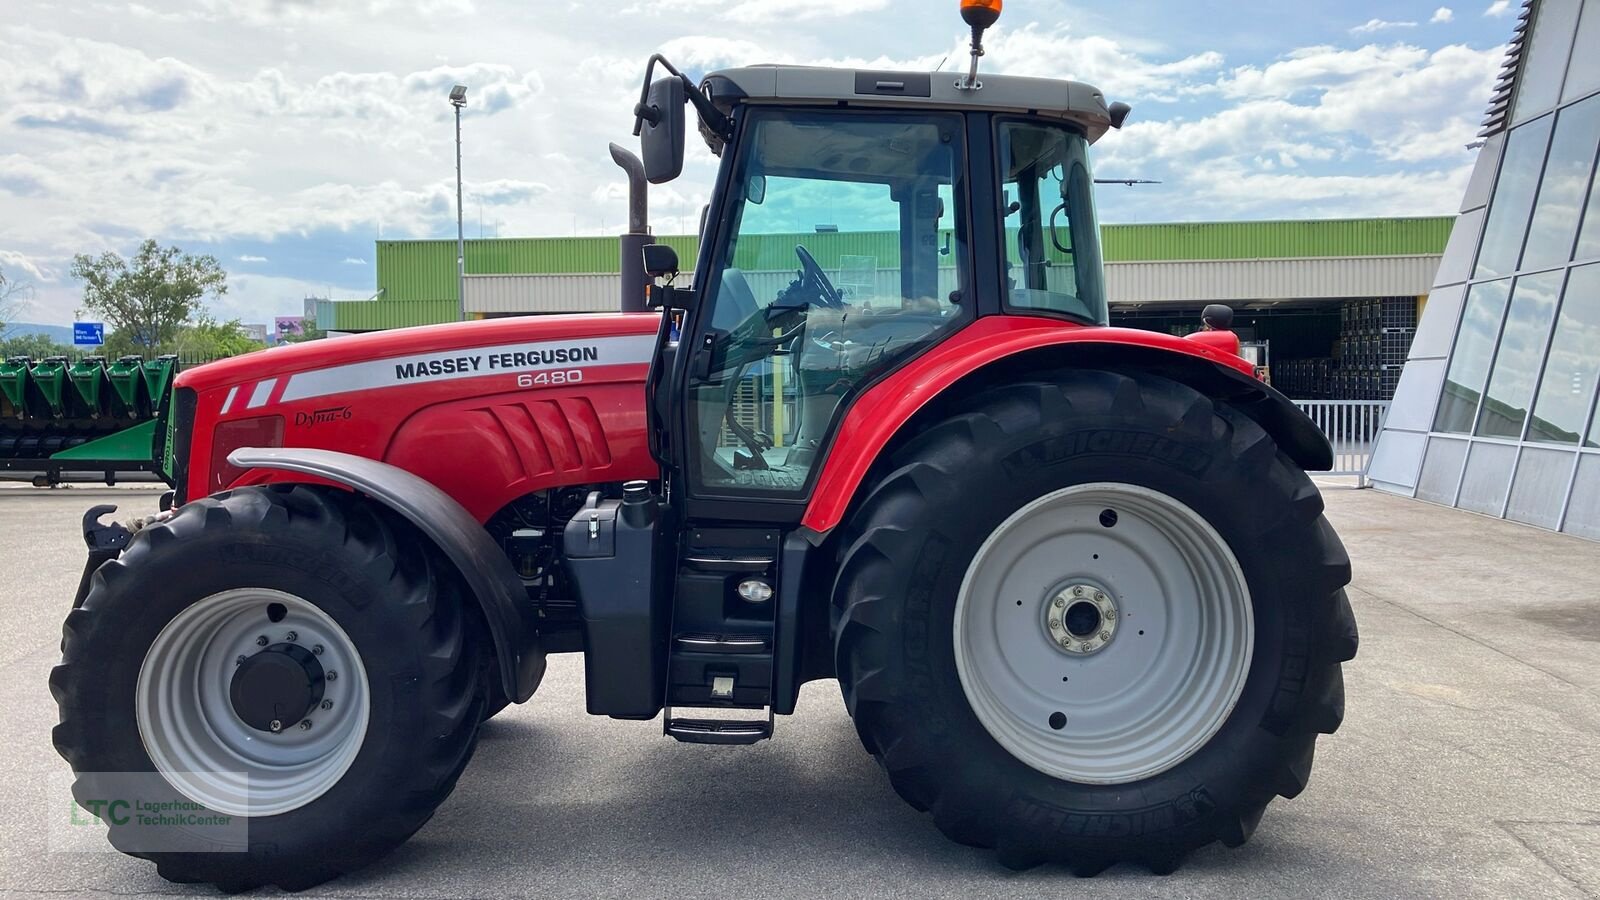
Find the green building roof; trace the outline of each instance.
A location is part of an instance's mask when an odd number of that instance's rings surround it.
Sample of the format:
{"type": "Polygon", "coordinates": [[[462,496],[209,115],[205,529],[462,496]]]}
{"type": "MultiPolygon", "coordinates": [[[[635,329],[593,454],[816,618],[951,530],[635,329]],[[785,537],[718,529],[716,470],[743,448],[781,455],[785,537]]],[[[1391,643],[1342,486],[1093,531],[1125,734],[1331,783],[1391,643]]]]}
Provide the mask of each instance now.
{"type": "MultiPolygon", "coordinates": [[[[1455,219],[1434,217],[1104,225],[1101,230],[1106,263],[1425,255],[1442,254],[1455,219]]],[[[377,288],[383,293],[380,300],[333,303],[324,326],[333,330],[367,330],[453,320],[458,302],[455,240],[377,241],[377,288]]],[[[475,239],[466,241],[466,271],[470,274],[604,274],[619,272],[617,240],[613,237],[475,239]]],[[[808,234],[804,239],[823,265],[833,265],[842,254],[870,255],[891,266],[898,257],[898,242],[893,232],[857,234],[808,234]]],[[[696,236],[663,236],[657,239],[674,247],[687,267],[698,254],[699,240],[696,236]]]]}

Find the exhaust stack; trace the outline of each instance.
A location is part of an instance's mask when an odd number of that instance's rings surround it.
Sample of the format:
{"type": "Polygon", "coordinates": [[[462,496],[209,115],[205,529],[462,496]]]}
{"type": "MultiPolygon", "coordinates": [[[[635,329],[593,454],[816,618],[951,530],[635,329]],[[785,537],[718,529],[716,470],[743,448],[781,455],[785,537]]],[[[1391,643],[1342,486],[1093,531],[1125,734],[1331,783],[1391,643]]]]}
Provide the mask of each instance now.
{"type": "Polygon", "coordinates": [[[648,291],[651,281],[644,272],[643,247],[655,243],[649,229],[647,184],[644,167],[638,156],[613,142],[609,147],[612,158],[627,174],[629,185],[629,204],[628,231],[619,237],[619,255],[621,278],[620,310],[624,312],[646,312],[648,291]]]}

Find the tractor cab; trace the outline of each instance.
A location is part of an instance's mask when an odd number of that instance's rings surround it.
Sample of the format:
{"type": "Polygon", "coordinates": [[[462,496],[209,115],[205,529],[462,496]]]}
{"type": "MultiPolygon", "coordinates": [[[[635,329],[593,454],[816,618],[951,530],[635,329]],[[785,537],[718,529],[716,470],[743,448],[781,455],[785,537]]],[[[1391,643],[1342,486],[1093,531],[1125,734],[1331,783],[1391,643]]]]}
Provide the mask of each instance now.
{"type": "MultiPolygon", "coordinates": [[[[716,505],[757,499],[780,502],[764,518],[797,515],[838,418],[856,396],[912,358],[984,315],[1021,314],[1057,320],[1066,325],[1105,325],[1107,309],[1087,147],[1127,115],[1087,84],[992,75],[970,84],[956,75],[766,66],[712,72],[696,87],[657,57],[670,76],[647,84],[638,109],[646,177],[660,184],[681,170],[685,103],[694,104],[700,133],[722,162],[692,286],[653,291],[654,304],[682,310],[685,325],[679,355],[653,386],[663,458],[690,498],[716,505]]],[[[670,279],[680,266],[670,248],[652,247],[646,274],[670,279]]]]}

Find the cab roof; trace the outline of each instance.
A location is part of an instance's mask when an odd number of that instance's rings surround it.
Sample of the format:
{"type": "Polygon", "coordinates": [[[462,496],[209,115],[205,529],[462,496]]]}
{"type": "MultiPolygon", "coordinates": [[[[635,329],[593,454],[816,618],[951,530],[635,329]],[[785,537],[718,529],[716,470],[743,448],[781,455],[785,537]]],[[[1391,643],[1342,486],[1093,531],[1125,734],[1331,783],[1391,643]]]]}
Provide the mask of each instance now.
{"type": "Polygon", "coordinates": [[[706,77],[701,87],[724,114],[731,114],[736,104],[817,104],[887,108],[915,108],[1016,113],[1058,118],[1080,125],[1092,143],[1115,125],[1101,90],[1081,82],[1031,77],[980,74],[978,90],[957,89],[961,76],[953,72],[917,73],[796,66],[762,65],[714,71],[706,77]]]}

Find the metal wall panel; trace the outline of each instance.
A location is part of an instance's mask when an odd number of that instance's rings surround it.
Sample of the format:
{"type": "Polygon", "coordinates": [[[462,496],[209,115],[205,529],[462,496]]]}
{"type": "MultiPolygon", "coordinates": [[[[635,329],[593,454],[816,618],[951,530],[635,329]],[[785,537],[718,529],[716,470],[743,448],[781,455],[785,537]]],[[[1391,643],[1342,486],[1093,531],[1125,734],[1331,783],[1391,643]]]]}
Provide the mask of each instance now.
{"type": "Polygon", "coordinates": [[[1519,448],[1508,444],[1474,442],[1471,447],[1456,504],[1460,508],[1499,518],[1503,513],[1519,448]]]}
{"type": "Polygon", "coordinates": [[[1412,256],[1351,258],[1275,259],[1212,261],[1111,263],[1106,265],[1108,298],[1114,303],[1246,301],[1414,296],[1429,292],[1440,258],[1437,254],[1412,256]]]}
{"type": "Polygon", "coordinates": [[[326,301],[327,316],[323,315],[324,304],[319,303],[317,320],[319,327],[328,331],[357,332],[382,330],[457,321],[459,305],[453,300],[396,301],[382,299],[361,301],[326,301]]]}
{"type": "Polygon", "coordinates": [[[1264,258],[1433,255],[1441,252],[1451,231],[1452,217],[1417,218],[1140,224],[1103,226],[1104,259],[1110,261],[1238,260],[1264,258]]]}
{"type": "Polygon", "coordinates": [[[1466,440],[1447,439],[1435,436],[1429,440],[1415,496],[1419,498],[1444,505],[1454,505],[1469,444],[1466,440]]]}
{"type": "MultiPolygon", "coordinates": [[[[1398,257],[1374,259],[1264,260],[1229,262],[1119,263],[1106,265],[1109,301],[1115,304],[1148,303],[1192,304],[1219,301],[1247,301],[1417,295],[1425,292],[1438,257],[1398,257]]],[[[617,274],[467,276],[467,311],[483,313],[533,313],[617,310],[620,290],[617,274]]],[[[759,296],[775,296],[795,277],[792,270],[745,271],[752,290],[759,296]]],[[[899,297],[899,269],[880,268],[871,290],[877,297],[899,297]]],[[[955,288],[954,268],[944,267],[940,274],[940,296],[955,288]]],[[[694,273],[686,273],[681,280],[686,283],[694,273]]]]}
{"type": "Polygon", "coordinates": [[[1529,446],[1523,448],[1517,467],[1506,515],[1513,520],[1553,530],[1559,528],[1564,497],[1571,480],[1575,458],[1575,452],[1529,446]]]}
{"type": "Polygon", "coordinates": [[[1600,541],[1600,454],[1587,453],[1582,455],[1572,488],[1565,519],[1562,528],[1564,532],[1600,541]]]}
{"type": "Polygon", "coordinates": [[[618,310],[620,305],[620,275],[575,274],[571,275],[534,275],[468,276],[466,284],[466,309],[473,313],[520,313],[525,314],[612,311],[618,310]]]}

